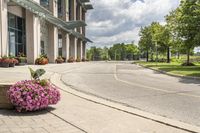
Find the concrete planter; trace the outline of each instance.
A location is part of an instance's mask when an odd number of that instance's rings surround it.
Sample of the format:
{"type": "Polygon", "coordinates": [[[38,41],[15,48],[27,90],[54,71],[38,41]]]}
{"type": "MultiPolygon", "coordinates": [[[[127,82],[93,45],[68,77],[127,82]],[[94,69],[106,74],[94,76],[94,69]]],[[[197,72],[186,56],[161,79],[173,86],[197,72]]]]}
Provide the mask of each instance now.
{"type": "Polygon", "coordinates": [[[10,87],[11,85],[0,84],[0,109],[12,109],[13,107],[9,100],[7,96],[7,91],[10,87]]]}
{"type": "Polygon", "coordinates": [[[15,63],[11,63],[10,62],[9,67],[15,67],[15,63]]]}
{"type": "Polygon", "coordinates": [[[8,68],[9,67],[9,63],[2,62],[1,65],[1,67],[8,68]]]}

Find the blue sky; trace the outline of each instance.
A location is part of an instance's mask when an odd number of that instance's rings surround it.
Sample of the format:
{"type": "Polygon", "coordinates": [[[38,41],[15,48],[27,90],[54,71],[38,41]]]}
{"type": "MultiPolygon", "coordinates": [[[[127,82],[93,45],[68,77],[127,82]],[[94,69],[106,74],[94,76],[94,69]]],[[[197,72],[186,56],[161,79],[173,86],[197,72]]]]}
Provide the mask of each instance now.
{"type": "Polygon", "coordinates": [[[139,39],[138,35],[140,27],[148,25],[153,21],[157,21],[163,24],[165,23],[164,16],[168,14],[171,10],[175,9],[179,4],[179,0],[90,0],[94,7],[94,10],[92,10],[88,11],[87,16],[87,37],[91,39],[91,40],[95,42],[93,44],[89,44],[89,46],[93,45],[101,47],[105,46],[109,46],[115,43],[123,43],[121,42],[129,43],[133,41],[137,43],[139,39]]]}

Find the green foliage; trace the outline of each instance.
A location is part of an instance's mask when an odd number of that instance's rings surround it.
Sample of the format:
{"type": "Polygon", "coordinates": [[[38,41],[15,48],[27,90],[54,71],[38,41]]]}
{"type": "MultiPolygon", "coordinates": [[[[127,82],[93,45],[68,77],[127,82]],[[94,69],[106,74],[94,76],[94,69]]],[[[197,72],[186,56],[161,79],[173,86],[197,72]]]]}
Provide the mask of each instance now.
{"type": "Polygon", "coordinates": [[[138,59],[139,55],[139,50],[137,46],[133,44],[127,44],[121,43],[123,44],[114,44],[112,47],[108,48],[106,47],[102,48],[92,47],[88,50],[87,51],[87,58],[90,60],[96,60],[94,61],[103,60],[129,60],[138,59]]]}
{"type": "Polygon", "coordinates": [[[31,77],[35,80],[40,80],[40,77],[45,74],[46,71],[43,69],[38,69],[35,71],[31,68],[29,66],[29,70],[31,74],[31,77]]]}
{"type": "Polygon", "coordinates": [[[165,18],[167,23],[165,26],[161,25],[157,22],[153,22],[151,25],[147,26],[141,28],[139,35],[140,35],[139,48],[141,52],[142,53],[146,53],[146,55],[147,59],[149,54],[151,55],[153,60],[153,58],[155,53],[162,54],[166,52],[167,52],[167,56],[169,60],[169,48],[171,48],[173,54],[175,54],[179,55],[182,53],[187,54],[187,59],[186,64],[190,65],[190,56],[196,46],[200,46],[200,28],[199,24],[200,20],[200,0],[181,0],[180,5],[178,8],[170,12],[165,18]]]}
{"type": "Polygon", "coordinates": [[[40,85],[43,86],[47,86],[49,82],[47,79],[43,79],[39,81],[40,85]]]}

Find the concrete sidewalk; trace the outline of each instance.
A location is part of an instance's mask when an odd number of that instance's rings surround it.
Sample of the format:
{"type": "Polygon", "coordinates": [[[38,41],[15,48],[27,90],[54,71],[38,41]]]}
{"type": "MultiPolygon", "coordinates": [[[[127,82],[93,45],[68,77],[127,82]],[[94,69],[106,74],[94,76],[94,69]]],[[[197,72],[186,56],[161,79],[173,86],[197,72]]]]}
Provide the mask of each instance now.
{"type": "MultiPolygon", "coordinates": [[[[77,133],[81,132],[96,133],[185,133],[186,131],[169,126],[147,119],[138,116],[107,106],[100,104],[94,102],[96,101],[90,101],[70,93],[68,90],[70,88],[64,85],[59,79],[58,74],[56,74],[49,68],[54,67],[56,70],[56,65],[41,66],[48,71],[44,77],[51,79],[52,82],[61,88],[61,101],[57,105],[52,107],[45,111],[43,111],[21,114],[16,112],[12,110],[0,110],[0,133],[19,133],[23,132],[26,133],[31,132],[37,133],[50,132],[54,133],[58,132],[69,133],[77,133]]],[[[0,69],[0,82],[14,82],[25,79],[29,78],[29,72],[27,69],[27,65],[23,67],[17,67],[13,69],[0,69]]],[[[74,69],[75,65],[66,64],[69,69],[74,69]]],[[[34,68],[38,68],[38,66],[31,66],[34,68]]]]}

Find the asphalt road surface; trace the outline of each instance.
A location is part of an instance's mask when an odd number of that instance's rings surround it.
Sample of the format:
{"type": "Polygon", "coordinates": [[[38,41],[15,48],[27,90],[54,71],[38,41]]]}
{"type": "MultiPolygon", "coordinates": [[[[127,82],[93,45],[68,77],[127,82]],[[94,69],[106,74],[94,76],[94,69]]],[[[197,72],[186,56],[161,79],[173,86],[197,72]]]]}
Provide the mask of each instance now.
{"type": "Polygon", "coordinates": [[[200,126],[200,80],[190,80],[182,78],[177,78],[161,74],[151,70],[143,68],[139,66],[133,64],[121,62],[93,62],[89,63],[83,63],[74,65],[73,69],[69,70],[59,70],[62,75],[62,80],[67,84],[80,91],[116,102],[151,113],[162,116],[177,120],[194,125],[200,126]]]}

